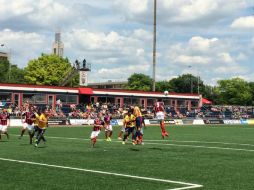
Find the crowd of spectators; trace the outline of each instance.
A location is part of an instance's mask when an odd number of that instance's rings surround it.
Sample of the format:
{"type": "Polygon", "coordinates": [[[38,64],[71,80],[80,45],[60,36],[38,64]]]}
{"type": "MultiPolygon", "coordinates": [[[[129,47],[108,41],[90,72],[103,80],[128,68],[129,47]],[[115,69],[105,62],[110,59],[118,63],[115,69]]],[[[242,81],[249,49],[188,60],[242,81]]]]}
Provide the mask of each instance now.
{"type": "MultiPolygon", "coordinates": [[[[254,107],[238,106],[228,106],[212,105],[209,105],[198,108],[194,108],[189,110],[185,107],[181,107],[176,109],[170,106],[165,106],[166,117],[171,118],[177,119],[192,118],[207,118],[230,119],[243,119],[254,118],[254,107]]],[[[64,106],[58,103],[55,108],[45,105],[37,105],[37,109],[40,110],[44,109],[48,109],[50,117],[61,117],[76,118],[91,119],[95,118],[96,114],[99,112],[105,113],[107,111],[111,112],[112,118],[118,119],[122,119],[127,112],[131,105],[124,105],[122,108],[117,105],[109,103],[102,103],[96,102],[98,103],[92,103],[76,105],[72,105],[64,106]]],[[[17,117],[21,116],[22,112],[28,108],[29,104],[27,101],[21,108],[12,104],[8,105],[7,109],[10,114],[17,117]]],[[[152,106],[145,108],[141,107],[141,111],[145,117],[151,119],[154,117],[153,108],[152,106]]]]}

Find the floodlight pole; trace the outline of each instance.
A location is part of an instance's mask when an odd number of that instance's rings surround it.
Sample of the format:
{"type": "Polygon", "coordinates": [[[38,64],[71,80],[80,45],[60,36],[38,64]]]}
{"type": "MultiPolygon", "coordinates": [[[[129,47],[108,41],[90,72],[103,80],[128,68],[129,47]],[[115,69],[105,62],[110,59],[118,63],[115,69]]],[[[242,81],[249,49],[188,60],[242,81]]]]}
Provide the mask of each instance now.
{"type": "Polygon", "coordinates": [[[155,91],[155,87],[156,75],[156,14],[157,4],[157,0],[154,0],[154,16],[153,31],[153,82],[152,91],[155,91]]]}

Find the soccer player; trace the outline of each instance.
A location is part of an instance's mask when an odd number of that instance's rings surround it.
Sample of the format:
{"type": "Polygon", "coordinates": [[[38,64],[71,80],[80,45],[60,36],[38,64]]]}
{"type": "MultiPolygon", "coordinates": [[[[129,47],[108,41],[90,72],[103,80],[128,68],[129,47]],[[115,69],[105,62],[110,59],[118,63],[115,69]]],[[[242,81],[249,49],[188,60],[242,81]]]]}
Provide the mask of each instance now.
{"type": "Polygon", "coordinates": [[[4,112],[0,113],[0,126],[1,124],[0,138],[1,140],[1,134],[5,134],[7,137],[7,139],[9,139],[8,128],[8,127],[10,124],[10,116],[8,112],[7,113],[7,109],[3,109],[3,111],[4,112]]]}
{"type": "Polygon", "coordinates": [[[104,117],[105,129],[105,133],[106,141],[111,141],[111,137],[113,133],[113,129],[111,124],[110,123],[111,119],[112,119],[110,115],[109,116],[109,111],[106,111],[106,113],[104,117]]]}
{"type": "Polygon", "coordinates": [[[34,121],[34,135],[33,136],[37,135],[36,136],[37,138],[39,134],[38,130],[39,132],[39,126],[38,128],[39,122],[39,118],[41,114],[39,110],[38,109],[34,109],[35,120],[34,121]]]}
{"type": "Polygon", "coordinates": [[[32,140],[34,135],[34,122],[36,118],[35,114],[34,113],[34,108],[35,107],[31,106],[27,109],[29,110],[21,115],[25,116],[25,121],[22,129],[21,134],[19,138],[21,139],[26,129],[28,130],[29,137],[30,141],[30,144],[32,144],[32,140]]]}
{"type": "Polygon", "coordinates": [[[142,139],[143,139],[142,135],[143,136],[141,132],[142,124],[142,115],[139,107],[137,106],[135,106],[133,110],[133,115],[134,115],[136,119],[135,118],[136,124],[136,128],[135,139],[138,144],[142,144],[142,139]]]}
{"type": "Polygon", "coordinates": [[[90,136],[92,146],[94,149],[95,144],[97,140],[97,136],[98,136],[101,130],[102,127],[103,129],[104,123],[101,119],[101,115],[102,114],[98,113],[96,118],[94,119],[94,123],[93,130],[90,136]]]}
{"type": "Polygon", "coordinates": [[[37,147],[39,144],[41,140],[43,140],[45,144],[46,140],[44,136],[46,130],[48,126],[48,114],[49,114],[46,108],[42,114],[41,112],[41,114],[38,119],[39,119],[38,129],[38,133],[35,145],[33,146],[37,147]]]}
{"type": "Polygon", "coordinates": [[[130,110],[128,110],[128,114],[125,116],[124,121],[125,132],[122,144],[125,144],[126,142],[127,137],[131,134],[132,134],[132,144],[135,145],[136,145],[135,134],[135,122],[136,118],[135,117],[132,113],[133,112],[130,108],[130,110]]]}
{"type": "Polygon", "coordinates": [[[164,120],[165,114],[164,104],[160,98],[155,104],[154,107],[154,111],[156,115],[156,117],[159,121],[160,122],[161,132],[162,132],[161,134],[163,139],[166,137],[164,136],[169,136],[165,129],[165,124],[164,120]]]}

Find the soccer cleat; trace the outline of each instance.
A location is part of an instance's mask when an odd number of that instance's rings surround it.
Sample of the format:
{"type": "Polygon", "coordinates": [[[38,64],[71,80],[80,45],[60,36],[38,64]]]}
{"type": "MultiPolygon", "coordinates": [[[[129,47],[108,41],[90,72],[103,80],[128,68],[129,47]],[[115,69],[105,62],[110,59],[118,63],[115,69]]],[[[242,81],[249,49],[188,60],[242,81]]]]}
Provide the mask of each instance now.
{"type": "Polygon", "coordinates": [[[122,144],[125,145],[125,142],[123,140],[122,144]]]}
{"type": "Polygon", "coordinates": [[[118,137],[118,140],[122,140],[122,138],[120,137],[118,137]]]}
{"type": "Polygon", "coordinates": [[[36,143],[35,142],[34,147],[38,147],[38,144],[36,143]]]}
{"type": "Polygon", "coordinates": [[[108,141],[111,141],[111,139],[112,138],[108,137],[108,141]]]}
{"type": "Polygon", "coordinates": [[[132,141],[133,146],[134,146],[138,143],[136,141],[132,141]]]}

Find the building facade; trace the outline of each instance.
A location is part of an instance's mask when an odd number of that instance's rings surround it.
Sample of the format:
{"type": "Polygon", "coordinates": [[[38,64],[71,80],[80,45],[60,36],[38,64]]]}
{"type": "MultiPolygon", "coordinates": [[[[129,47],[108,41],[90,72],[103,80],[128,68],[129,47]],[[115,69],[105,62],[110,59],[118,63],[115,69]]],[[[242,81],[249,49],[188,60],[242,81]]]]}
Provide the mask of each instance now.
{"type": "Polygon", "coordinates": [[[52,49],[52,53],[55,55],[59,55],[57,56],[63,57],[64,53],[64,45],[62,41],[61,40],[61,34],[60,32],[56,32],[55,35],[55,41],[53,42],[52,49]]]}

